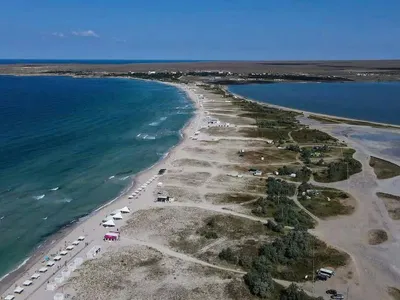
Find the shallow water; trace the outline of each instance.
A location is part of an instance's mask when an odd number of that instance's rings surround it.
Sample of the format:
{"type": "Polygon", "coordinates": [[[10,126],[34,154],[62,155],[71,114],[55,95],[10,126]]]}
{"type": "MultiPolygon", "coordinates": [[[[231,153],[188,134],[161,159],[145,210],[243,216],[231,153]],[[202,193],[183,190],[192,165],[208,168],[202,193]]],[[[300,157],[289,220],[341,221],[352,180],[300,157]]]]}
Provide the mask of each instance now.
{"type": "Polygon", "coordinates": [[[2,242],[0,246],[0,277],[24,260],[38,244],[61,227],[84,215],[117,196],[125,188],[130,185],[135,174],[157,162],[180,138],[180,130],[193,114],[192,105],[183,92],[173,87],[157,83],[124,79],[78,79],[67,77],[22,77],[0,76],[0,228],[2,232],[2,242]]]}

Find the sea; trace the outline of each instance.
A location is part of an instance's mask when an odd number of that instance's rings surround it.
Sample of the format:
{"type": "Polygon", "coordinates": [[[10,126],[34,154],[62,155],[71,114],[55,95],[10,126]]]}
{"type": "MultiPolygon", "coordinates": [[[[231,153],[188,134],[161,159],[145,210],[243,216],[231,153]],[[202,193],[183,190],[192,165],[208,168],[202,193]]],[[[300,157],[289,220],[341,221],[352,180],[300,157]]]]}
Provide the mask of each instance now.
{"type": "Polygon", "coordinates": [[[306,111],[331,115],[341,117],[353,118],[362,120],[400,125],[400,82],[347,82],[345,83],[280,83],[264,84],[232,85],[228,87],[230,91],[239,95],[263,102],[306,111]]]}
{"type": "Polygon", "coordinates": [[[151,166],[164,157],[172,147],[178,143],[181,137],[180,131],[192,116],[194,109],[186,94],[175,87],[154,82],[127,79],[99,78],[47,77],[42,76],[28,77],[0,76],[0,229],[1,233],[0,254],[0,278],[24,262],[49,236],[115,198],[131,185],[137,173],[151,166]]]}

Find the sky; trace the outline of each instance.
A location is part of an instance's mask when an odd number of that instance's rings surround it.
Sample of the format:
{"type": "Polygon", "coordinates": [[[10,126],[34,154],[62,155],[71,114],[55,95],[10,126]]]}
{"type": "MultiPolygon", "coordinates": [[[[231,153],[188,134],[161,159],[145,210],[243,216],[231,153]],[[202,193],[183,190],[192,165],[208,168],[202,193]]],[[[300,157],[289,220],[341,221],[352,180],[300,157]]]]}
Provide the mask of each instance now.
{"type": "Polygon", "coordinates": [[[400,58],[400,0],[209,0],[17,0],[7,1],[0,2],[0,58],[53,59],[151,59],[184,60],[277,60],[360,59],[391,59],[400,58]]]}

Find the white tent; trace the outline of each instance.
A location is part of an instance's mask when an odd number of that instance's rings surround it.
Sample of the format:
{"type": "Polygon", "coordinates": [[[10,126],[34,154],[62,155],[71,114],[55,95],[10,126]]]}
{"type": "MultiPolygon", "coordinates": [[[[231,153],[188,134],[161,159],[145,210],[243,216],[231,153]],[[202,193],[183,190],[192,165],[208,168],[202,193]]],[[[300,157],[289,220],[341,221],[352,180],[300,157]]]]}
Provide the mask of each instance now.
{"type": "Polygon", "coordinates": [[[70,245],[66,247],[66,251],[67,249],[69,251],[74,249],[75,247],[72,245],[70,245]]]}
{"type": "Polygon", "coordinates": [[[30,286],[33,282],[31,280],[27,280],[23,282],[23,285],[26,286],[30,286]]]}
{"type": "Polygon", "coordinates": [[[63,258],[59,255],[58,255],[54,257],[54,261],[59,261],[63,258]]]}
{"type": "Polygon", "coordinates": [[[31,277],[31,279],[38,279],[40,276],[40,274],[38,273],[34,273],[31,277]]]}
{"type": "Polygon", "coordinates": [[[46,266],[50,267],[54,266],[55,262],[51,260],[47,262],[46,266]]]}
{"type": "Polygon", "coordinates": [[[79,236],[78,239],[79,241],[83,241],[85,238],[85,236],[79,236]]]}
{"type": "Polygon", "coordinates": [[[11,300],[15,299],[15,296],[13,295],[8,295],[3,299],[7,300],[11,300]]]}
{"type": "Polygon", "coordinates": [[[119,211],[122,213],[130,213],[130,209],[126,206],[124,207],[119,211]]]}
{"type": "Polygon", "coordinates": [[[14,290],[15,293],[21,294],[24,290],[24,288],[20,286],[17,286],[14,290]]]}
{"type": "Polygon", "coordinates": [[[121,210],[116,210],[114,211],[109,215],[113,216],[121,212],[119,211],[121,210]]]}
{"type": "Polygon", "coordinates": [[[72,242],[72,245],[76,246],[79,245],[80,241],[78,240],[76,240],[72,242]]]}
{"type": "Polygon", "coordinates": [[[41,273],[43,273],[47,272],[47,268],[45,267],[43,267],[39,269],[40,274],[41,273]]]}
{"type": "Polygon", "coordinates": [[[115,225],[114,221],[113,220],[109,220],[105,222],[102,224],[104,227],[114,227],[115,225]]]}
{"type": "Polygon", "coordinates": [[[118,214],[113,215],[113,217],[115,220],[119,220],[123,219],[123,218],[120,212],[116,213],[118,214]]]}
{"type": "Polygon", "coordinates": [[[104,223],[108,221],[113,219],[113,217],[112,216],[108,216],[106,217],[101,221],[104,223]]]}

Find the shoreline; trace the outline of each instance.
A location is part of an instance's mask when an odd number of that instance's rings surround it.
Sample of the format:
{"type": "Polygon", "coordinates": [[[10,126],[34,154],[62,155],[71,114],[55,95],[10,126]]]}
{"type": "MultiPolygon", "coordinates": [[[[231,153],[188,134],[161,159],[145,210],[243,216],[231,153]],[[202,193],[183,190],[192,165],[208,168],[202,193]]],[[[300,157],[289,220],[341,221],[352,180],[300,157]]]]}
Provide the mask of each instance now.
{"type": "MultiPolygon", "coordinates": [[[[287,111],[292,111],[296,112],[301,113],[306,116],[313,115],[321,117],[330,118],[336,119],[340,121],[353,121],[358,122],[369,123],[364,125],[357,125],[347,124],[354,126],[372,126],[376,125],[381,126],[387,126],[387,129],[400,129],[400,125],[396,124],[386,123],[371,121],[363,119],[351,118],[327,114],[308,111],[289,107],[272,104],[268,102],[264,102],[248,97],[243,96],[239,94],[233,92],[228,89],[228,86],[223,86],[223,90],[228,93],[238,98],[238,99],[242,99],[250,101],[255,102],[262,105],[266,105],[273,108],[281,109],[287,111]]],[[[344,125],[347,123],[343,123],[344,125]]]]}
{"type": "MultiPolygon", "coordinates": [[[[243,96],[239,94],[233,92],[228,89],[228,85],[218,85],[226,92],[241,99],[256,102],[260,104],[269,106],[274,108],[301,113],[305,115],[313,115],[326,118],[331,118],[336,119],[339,121],[347,121],[362,122],[367,124],[362,125],[358,124],[359,125],[347,124],[354,126],[361,126],[366,127],[375,125],[379,126],[388,127],[385,129],[400,129],[400,124],[396,124],[380,122],[372,121],[364,119],[360,119],[333,115],[315,112],[304,110],[283,106],[278,105],[267,102],[263,102],[252,98],[243,96]]],[[[0,74],[0,76],[31,77],[39,76],[50,77],[56,76],[78,78],[97,78],[126,79],[143,81],[156,82],[177,87],[183,83],[176,83],[170,82],[151,79],[146,79],[131,77],[122,77],[124,76],[112,77],[113,76],[108,77],[85,75],[61,74],[40,74],[42,73],[34,74],[36,73],[28,74],[0,74]]],[[[295,83],[288,81],[286,82],[270,82],[264,84],[274,84],[291,83],[295,83]]],[[[297,82],[303,84],[312,83],[316,83],[314,82],[297,82]]],[[[371,81],[377,83],[380,81],[371,81]]],[[[251,82],[246,84],[252,84],[251,82]]]]}
{"type": "MultiPolygon", "coordinates": [[[[133,175],[131,183],[120,192],[117,196],[101,205],[92,211],[83,216],[71,221],[50,235],[42,242],[35,247],[14,269],[3,275],[3,276],[0,280],[0,295],[10,288],[18,279],[22,278],[25,274],[42,260],[44,255],[49,252],[62,240],[72,232],[84,224],[110,206],[117,203],[140,186],[139,181],[140,179],[157,168],[161,164],[171,156],[175,149],[181,145],[188,136],[186,135],[185,131],[196,118],[198,110],[197,102],[189,92],[182,84],[178,84],[160,81],[151,80],[151,81],[175,87],[183,92],[188,101],[194,108],[193,114],[178,132],[180,137],[178,143],[170,148],[168,150],[157,162],[145,169],[133,175]]],[[[142,79],[134,79],[139,81],[142,79]]]]}

